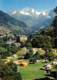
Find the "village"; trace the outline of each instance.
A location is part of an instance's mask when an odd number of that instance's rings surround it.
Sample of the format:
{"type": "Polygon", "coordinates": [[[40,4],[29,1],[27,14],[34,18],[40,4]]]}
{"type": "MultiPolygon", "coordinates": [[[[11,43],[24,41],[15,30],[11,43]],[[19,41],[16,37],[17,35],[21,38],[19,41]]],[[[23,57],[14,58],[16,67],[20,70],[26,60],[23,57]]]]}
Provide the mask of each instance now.
{"type": "MultiPolygon", "coordinates": [[[[32,2],[34,6],[35,3],[38,4],[33,7],[38,6],[38,7],[34,9],[35,8],[31,8],[33,6],[30,6],[30,8],[24,8],[21,9],[21,7],[18,2],[22,2],[22,6],[23,8],[24,3],[23,1],[25,1],[25,4],[28,4],[28,2],[27,0],[16,0],[17,1],[13,0],[0,0],[1,1],[2,1],[0,4],[0,9],[1,7],[0,16],[0,80],[57,80],[57,6],[55,7],[53,6],[52,8],[51,5],[52,5],[50,1],[46,0],[48,5],[48,8],[47,13],[45,10],[47,9],[45,8],[46,6],[47,6],[45,0],[40,0],[40,2],[39,4],[39,0],[35,1],[33,0],[32,2]],[[41,6],[42,8],[41,10],[39,7],[40,11],[38,11],[38,8],[40,5],[41,2],[41,6]],[[4,6],[4,9],[2,9],[3,6],[1,4],[3,3],[4,6]],[[10,13],[11,9],[12,8],[12,10],[15,10],[15,11],[11,12],[10,13]],[[44,8],[46,9],[43,11],[43,8],[44,8]],[[44,6],[44,4],[45,2],[45,7],[44,6]],[[50,6],[50,8],[49,9],[49,4],[50,6]],[[8,11],[7,9],[9,9],[10,10],[8,11]],[[14,4],[13,6],[11,5],[13,4],[14,4]],[[15,8],[18,7],[18,8],[19,9],[15,8]],[[49,10],[51,8],[50,12],[49,10]],[[7,8],[6,10],[5,7],[7,8]],[[8,8],[9,7],[10,7],[10,9],[8,8]],[[17,12],[16,10],[15,9],[17,9],[17,12]],[[2,2],[4,1],[6,2],[2,2]],[[16,4],[16,6],[14,5],[16,4]],[[43,3],[43,7],[42,5],[43,3]],[[10,6],[12,6],[11,8],[10,6]],[[18,6],[19,6],[20,6],[19,8],[18,6]],[[7,2],[8,1],[10,2],[7,2]],[[5,6],[4,4],[5,3],[5,6]]],[[[31,5],[32,5],[30,0],[29,1],[31,5]]],[[[54,6],[54,1],[53,4],[54,6]]]]}
{"type": "MultiPolygon", "coordinates": [[[[3,35],[4,30],[1,34],[0,32],[0,45],[1,43],[0,50],[0,59],[1,57],[3,61],[4,59],[4,64],[14,63],[15,64],[19,67],[16,68],[19,70],[20,73],[20,70],[22,75],[23,73],[22,71],[24,70],[25,73],[26,68],[28,70],[27,68],[29,67],[29,71],[31,66],[33,71],[33,69],[38,69],[40,70],[38,71],[45,73],[43,74],[42,75],[44,78],[44,74],[50,75],[51,77],[50,73],[52,73],[49,71],[53,70],[54,67],[57,66],[57,49],[51,49],[51,51],[52,55],[47,54],[49,55],[48,56],[44,55],[50,52],[47,51],[47,52],[42,48],[32,47],[30,43],[28,42],[30,41],[28,36],[24,35],[14,35],[10,32],[11,33],[5,33],[7,34],[4,33],[3,35]],[[6,49],[3,48],[5,45],[6,49]],[[34,64],[36,66],[33,68],[34,64]],[[36,67],[40,65],[41,65],[40,67],[36,67]],[[2,44],[3,43],[5,44],[2,44]]],[[[25,80],[27,80],[26,76],[24,79],[25,80]]],[[[30,72],[26,74],[30,75],[28,74],[31,72],[27,71],[30,72]]],[[[33,76],[38,76],[36,75],[35,75],[33,76]]],[[[23,75],[22,77],[24,77],[23,75]]],[[[37,73],[38,75],[38,72],[37,73]]]]}

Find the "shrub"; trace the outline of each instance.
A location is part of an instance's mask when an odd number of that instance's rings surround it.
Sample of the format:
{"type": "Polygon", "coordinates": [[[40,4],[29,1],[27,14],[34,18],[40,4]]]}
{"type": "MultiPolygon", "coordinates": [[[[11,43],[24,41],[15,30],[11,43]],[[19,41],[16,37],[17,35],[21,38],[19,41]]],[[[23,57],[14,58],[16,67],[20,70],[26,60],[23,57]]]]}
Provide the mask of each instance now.
{"type": "Polygon", "coordinates": [[[17,65],[11,62],[6,64],[5,65],[4,61],[1,60],[0,65],[0,78],[3,80],[22,80],[21,77],[20,72],[17,72],[17,65]]]}

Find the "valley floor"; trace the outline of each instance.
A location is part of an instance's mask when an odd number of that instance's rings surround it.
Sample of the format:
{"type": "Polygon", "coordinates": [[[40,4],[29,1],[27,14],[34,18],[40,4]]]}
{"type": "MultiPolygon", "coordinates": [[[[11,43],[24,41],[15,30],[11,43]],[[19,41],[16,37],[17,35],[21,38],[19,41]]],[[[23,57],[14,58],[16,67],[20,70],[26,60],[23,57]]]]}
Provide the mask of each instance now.
{"type": "Polygon", "coordinates": [[[44,63],[40,62],[35,64],[30,64],[26,67],[25,68],[21,68],[21,72],[22,78],[24,80],[33,80],[41,78],[44,78],[46,73],[44,72],[46,71],[40,69],[44,66],[44,63]]]}

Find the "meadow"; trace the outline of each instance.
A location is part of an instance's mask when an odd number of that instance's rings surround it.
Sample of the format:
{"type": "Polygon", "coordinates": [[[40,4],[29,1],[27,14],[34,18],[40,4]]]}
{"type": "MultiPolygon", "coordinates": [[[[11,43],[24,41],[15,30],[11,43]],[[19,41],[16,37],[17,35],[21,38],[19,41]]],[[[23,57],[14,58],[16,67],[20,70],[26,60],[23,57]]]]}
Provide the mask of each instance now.
{"type": "Polygon", "coordinates": [[[44,66],[44,63],[40,62],[39,63],[33,64],[29,64],[27,67],[21,68],[21,72],[22,78],[24,80],[32,80],[40,78],[44,78],[46,73],[44,72],[46,71],[40,69],[44,66]]]}

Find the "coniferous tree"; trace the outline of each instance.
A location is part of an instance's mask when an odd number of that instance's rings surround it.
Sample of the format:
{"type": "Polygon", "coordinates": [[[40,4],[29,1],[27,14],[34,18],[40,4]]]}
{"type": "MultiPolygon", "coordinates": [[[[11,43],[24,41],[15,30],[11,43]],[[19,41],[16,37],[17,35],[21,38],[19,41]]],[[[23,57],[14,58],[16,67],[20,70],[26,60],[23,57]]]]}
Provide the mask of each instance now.
{"type": "Polygon", "coordinates": [[[54,10],[55,14],[55,17],[52,23],[52,25],[54,29],[54,42],[55,46],[53,46],[57,48],[57,6],[54,10]]]}

